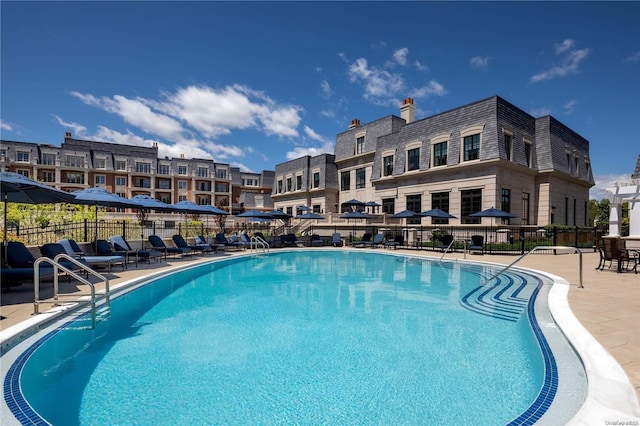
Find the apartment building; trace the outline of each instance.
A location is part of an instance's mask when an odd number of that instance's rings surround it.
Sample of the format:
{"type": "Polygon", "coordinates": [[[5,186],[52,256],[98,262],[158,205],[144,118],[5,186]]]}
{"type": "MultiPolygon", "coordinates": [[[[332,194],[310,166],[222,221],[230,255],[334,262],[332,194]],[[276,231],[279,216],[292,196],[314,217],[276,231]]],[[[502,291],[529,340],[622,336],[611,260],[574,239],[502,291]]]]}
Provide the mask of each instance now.
{"type": "Polygon", "coordinates": [[[288,210],[294,204],[321,206],[326,211],[344,211],[343,203],[348,200],[374,201],[382,205],[382,213],[395,213],[406,209],[418,212],[440,207],[458,218],[449,220],[432,219],[431,223],[468,224],[490,224],[492,220],[472,217],[472,213],[492,207],[513,213],[518,219],[510,219],[510,224],[543,226],[549,223],[588,226],[589,188],[594,185],[589,154],[589,141],[551,116],[534,117],[498,96],[494,96],[419,120],[415,119],[414,99],[408,98],[402,102],[399,116],[392,115],[364,124],[357,119],[352,120],[348,130],[337,135],[334,155],[329,158],[305,157],[275,166],[276,184],[272,192],[275,208],[288,210]],[[333,190],[315,197],[308,179],[314,172],[311,166],[317,161],[325,164],[324,186],[333,190]]]}
{"type": "Polygon", "coordinates": [[[273,210],[273,201],[271,198],[271,193],[274,181],[275,171],[263,171],[259,173],[243,171],[236,167],[231,167],[232,201],[232,214],[238,214],[244,211],[253,209],[265,211],[273,210]]]}
{"type": "Polygon", "coordinates": [[[15,172],[48,183],[57,188],[69,192],[95,186],[99,186],[119,195],[129,198],[139,194],[146,194],[167,203],[189,200],[201,205],[223,206],[228,211],[231,207],[232,186],[231,168],[229,164],[217,163],[209,159],[198,159],[159,157],[157,146],[143,147],[75,139],[68,132],[61,146],[1,140],[0,145],[0,169],[15,172]]]}

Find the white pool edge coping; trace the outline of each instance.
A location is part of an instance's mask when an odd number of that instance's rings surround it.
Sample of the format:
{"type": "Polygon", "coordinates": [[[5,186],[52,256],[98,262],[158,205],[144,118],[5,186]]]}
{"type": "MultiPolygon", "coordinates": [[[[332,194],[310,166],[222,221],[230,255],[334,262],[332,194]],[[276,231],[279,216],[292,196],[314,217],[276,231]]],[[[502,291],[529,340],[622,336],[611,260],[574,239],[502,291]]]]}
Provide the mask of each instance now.
{"type": "MultiPolygon", "coordinates": [[[[552,317],[580,358],[586,373],[588,388],[585,402],[570,421],[568,425],[591,425],[595,424],[610,425],[640,425],[640,404],[632,384],[624,370],[611,354],[596,340],[578,320],[571,309],[568,300],[570,283],[562,277],[544,271],[517,266],[513,269],[531,272],[547,277],[553,281],[548,297],[548,304],[552,317]]],[[[9,342],[11,347],[43,328],[43,324],[49,324],[53,321],[62,317],[74,304],[67,306],[60,306],[21,322],[0,332],[0,348],[9,342]]],[[[135,287],[139,284],[169,273],[192,268],[213,260],[204,258],[203,261],[177,266],[120,283],[111,289],[111,293],[117,293],[121,290],[135,287]]],[[[463,259],[445,259],[451,261],[506,266],[498,263],[463,259]]],[[[247,253],[233,256],[233,258],[253,255],[247,253]]],[[[416,256],[423,258],[438,259],[431,256],[416,256]]],[[[3,414],[0,418],[3,422],[8,419],[3,414]]],[[[3,398],[0,405],[7,408],[3,398]]],[[[226,260],[230,258],[219,258],[212,261],[226,260]]]]}

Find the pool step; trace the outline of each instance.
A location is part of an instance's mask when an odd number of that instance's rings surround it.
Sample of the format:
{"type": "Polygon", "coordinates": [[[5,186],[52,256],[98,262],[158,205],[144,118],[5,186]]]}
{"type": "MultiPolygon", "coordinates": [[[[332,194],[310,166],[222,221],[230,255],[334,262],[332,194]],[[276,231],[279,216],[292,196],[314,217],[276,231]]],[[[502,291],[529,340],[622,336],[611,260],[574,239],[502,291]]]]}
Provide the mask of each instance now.
{"type": "MultiPolygon", "coordinates": [[[[64,328],[70,330],[89,330],[93,329],[93,326],[90,312],[79,312],[68,317],[73,320],[64,328]]],[[[110,317],[110,309],[104,305],[102,305],[96,308],[96,324],[100,322],[105,321],[110,317]]]]}
{"type": "Polygon", "coordinates": [[[532,286],[527,286],[527,282],[523,278],[508,274],[504,274],[496,278],[495,284],[488,286],[479,286],[470,292],[463,296],[460,302],[462,306],[471,311],[495,318],[514,322],[518,320],[522,313],[526,310],[531,293],[536,288],[532,286]]]}

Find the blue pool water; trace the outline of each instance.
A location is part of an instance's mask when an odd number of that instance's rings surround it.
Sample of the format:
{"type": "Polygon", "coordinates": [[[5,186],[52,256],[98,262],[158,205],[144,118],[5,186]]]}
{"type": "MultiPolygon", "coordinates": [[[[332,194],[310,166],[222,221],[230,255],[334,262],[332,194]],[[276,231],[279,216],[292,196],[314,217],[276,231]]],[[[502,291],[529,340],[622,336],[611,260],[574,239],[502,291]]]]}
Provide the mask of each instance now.
{"type": "Polygon", "coordinates": [[[284,252],[258,257],[244,257],[206,264],[166,277],[112,300],[110,317],[92,330],[84,330],[72,323],[39,340],[26,360],[16,363],[23,396],[37,414],[53,424],[441,424],[503,424],[538,419],[554,396],[555,367],[544,338],[530,319],[533,315],[532,304],[542,283],[537,277],[519,272],[502,275],[498,285],[479,286],[481,279],[496,271],[491,267],[372,253],[329,250],[284,252]]]}

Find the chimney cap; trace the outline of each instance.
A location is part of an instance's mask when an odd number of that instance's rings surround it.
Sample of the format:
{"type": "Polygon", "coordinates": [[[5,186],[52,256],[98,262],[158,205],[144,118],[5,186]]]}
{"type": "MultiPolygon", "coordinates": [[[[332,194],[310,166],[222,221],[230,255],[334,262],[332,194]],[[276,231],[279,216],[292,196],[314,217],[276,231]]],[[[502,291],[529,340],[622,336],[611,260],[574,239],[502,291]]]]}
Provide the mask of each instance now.
{"type": "Polygon", "coordinates": [[[414,104],[414,102],[413,98],[409,97],[407,97],[402,101],[402,105],[413,104],[414,104]]]}
{"type": "Polygon", "coordinates": [[[70,132],[66,132],[65,134],[65,138],[70,138],[72,137],[72,133],[70,132]]]}

